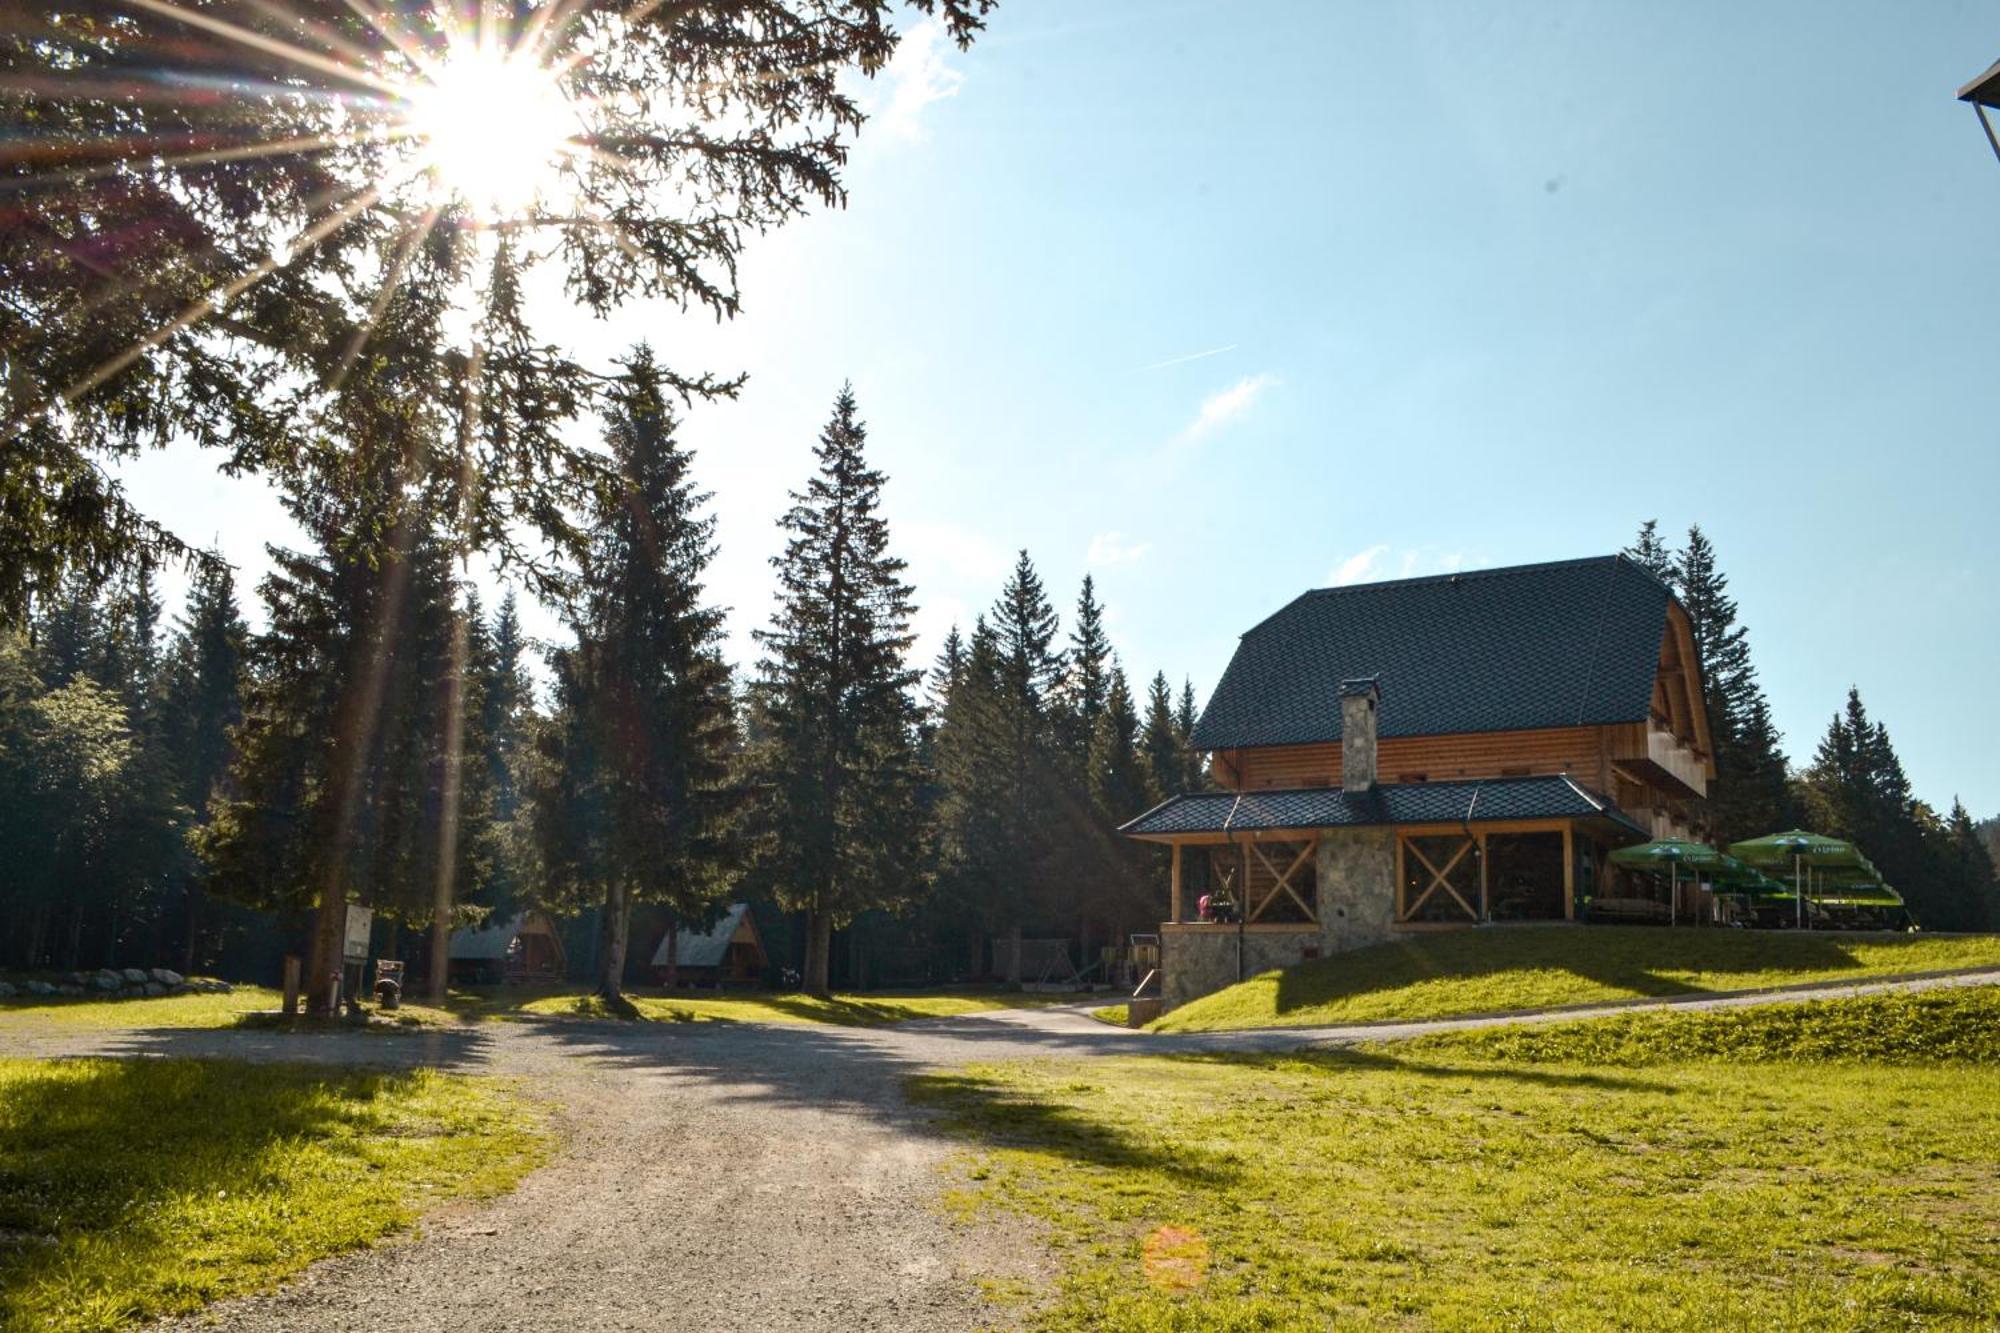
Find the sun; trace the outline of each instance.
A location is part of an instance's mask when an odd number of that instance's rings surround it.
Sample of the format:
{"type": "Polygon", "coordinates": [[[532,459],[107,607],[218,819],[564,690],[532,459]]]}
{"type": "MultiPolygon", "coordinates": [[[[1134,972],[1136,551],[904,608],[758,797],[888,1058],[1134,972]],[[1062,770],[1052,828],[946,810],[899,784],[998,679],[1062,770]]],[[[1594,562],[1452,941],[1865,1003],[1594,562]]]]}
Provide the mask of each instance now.
{"type": "Polygon", "coordinates": [[[559,186],[562,165],[576,150],[577,112],[564,93],[557,75],[528,55],[493,46],[469,44],[453,51],[426,71],[426,77],[409,93],[408,127],[421,148],[424,166],[441,198],[460,200],[481,220],[505,219],[523,214],[559,186]]]}

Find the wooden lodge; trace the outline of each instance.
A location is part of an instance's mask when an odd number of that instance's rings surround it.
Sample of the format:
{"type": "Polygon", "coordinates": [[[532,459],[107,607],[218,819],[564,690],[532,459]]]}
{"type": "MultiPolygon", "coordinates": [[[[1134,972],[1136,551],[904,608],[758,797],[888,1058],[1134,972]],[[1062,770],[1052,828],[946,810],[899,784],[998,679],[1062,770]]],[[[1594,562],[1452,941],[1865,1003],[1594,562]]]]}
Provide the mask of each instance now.
{"type": "Polygon", "coordinates": [[[1161,931],[1162,997],[1168,1007],[1264,970],[1422,930],[1496,922],[1577,920],[1590,899],[1625,901],[1630,892],[1604,856],[1616,846],[1691,833],[1714,766],[1688,613],[1660,581],[1625,557],[1614,556],[1309,591],[1244,634],[1192,737],[1209,755],[1214,790],[1174,797],[1124,826],[1125,834],[1172,847],[1170,918],[1161,931]]]}

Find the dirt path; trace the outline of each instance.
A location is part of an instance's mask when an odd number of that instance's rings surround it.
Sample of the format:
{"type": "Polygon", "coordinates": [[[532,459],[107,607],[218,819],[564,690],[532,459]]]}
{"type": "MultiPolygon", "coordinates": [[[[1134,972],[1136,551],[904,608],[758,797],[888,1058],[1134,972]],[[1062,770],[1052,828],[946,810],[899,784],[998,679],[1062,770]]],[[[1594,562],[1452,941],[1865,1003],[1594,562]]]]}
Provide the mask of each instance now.
{"type": "Polygon", "coordinates": [[[206,1056],[451,1069],[520,1077],[553,1103],[566,1141],[554,1160],[505,1199],[433,1213],[414,1238],[322,1263],[281,1292],[222,1304],[169,1328],[241,1330],[650,1330],[686,1322],[705,1329],[969,1330],[1005,1319],[979,1295],[979,1279],[1038,1281],[1049,1269],[1034,1235],[1016,1223],[953,1224],[937,1209],[941,1168],[959,1146],[901,1096],[908,1074],[980,1060],[1340,1045],[1498,1022],[1538,1023],[1667,1007],[1707,1009],[1957,985],[2000,984],[1995,972],[1423,1022],[1159,1037],[1106,1028],[1077,1007],[1007,1011],[879,1029],[723,1024],[493,1023],[412,1035],[184,1031],[92,1032],[13,1024],[0,1029],[0,1056],[206,1056]]]}

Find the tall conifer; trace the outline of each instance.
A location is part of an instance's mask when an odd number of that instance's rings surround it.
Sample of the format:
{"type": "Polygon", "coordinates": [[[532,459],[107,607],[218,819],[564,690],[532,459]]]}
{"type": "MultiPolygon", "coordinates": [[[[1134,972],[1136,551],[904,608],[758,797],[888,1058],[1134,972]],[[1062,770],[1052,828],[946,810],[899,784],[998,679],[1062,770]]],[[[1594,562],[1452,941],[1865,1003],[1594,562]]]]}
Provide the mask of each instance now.
{"type": "Polygon", "coordinates": [[[850,387],[843,387],[815,451],[819,466],[780,524],[789,540],[778,558],[780,604],[772,627],[757,633],[765,652],[751,694],[760,742],[748,759],[758,798],[752,817],[757,877],[786,905],[807,915],[804,987],[814,995],[829,993],[831,934],[862,911],[909,901],[921,888],[924,864],[915,690],[921,677],[908,664],[914,608],[903,561],[890,553],[887,523],[880,511],[884,478],[865,458],[866,431],[850,387]]]}

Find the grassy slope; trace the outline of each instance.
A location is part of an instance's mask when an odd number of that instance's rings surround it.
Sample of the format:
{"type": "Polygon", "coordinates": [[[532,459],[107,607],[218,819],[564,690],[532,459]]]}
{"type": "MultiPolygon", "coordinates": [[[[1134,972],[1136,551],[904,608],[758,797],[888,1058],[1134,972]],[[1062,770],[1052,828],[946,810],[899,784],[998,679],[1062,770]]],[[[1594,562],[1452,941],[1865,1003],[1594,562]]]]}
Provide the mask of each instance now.
{"type": "Polygon", "coordinates": [[[2000,964],[2000,935],[1962,936],[1798,934],[1788,932],[1610,927],[1470,930],[1421,935],[1264,974],[1183,1006],[1155,1022],[1154,1031],[1182,1031],[1420,1019],[1619,999],[1767,987],[1802,982],[2000,964]]]}
{"type": "Polygon", "coordinates": [[[1669,1014],[1492,1036],[1493,1041],[1535,1040],[1534,1063],[1511,1063],[1471,1038],[1302,1057],[1163,1057],[986,1066],[915,1080],[916,1095],[947,1110],[984,1148],[962,1202],[1018,1208],[1048,1224],[1062,1260],[1058,1292],[1038,1318],[1043,1328],[1114,1330],[1387,1327],[1990,1328],[2000,1317],[2000,1194],[1991,1185],[2000,1164],[2000,1069],[1992,1061],[2000,995],[1989,991],[1923,997],[1918,1012],[1861,1000],[1805,1006],[1810,1022],[1775,1012],[1723,1017],[1744,1027],[1721,1038],[1712,1016],[1669,1014]],[[1889,1019],[1896,1063],[1826,1062],[1817,1026],[1879,1026],[1889,1019]],[[1932,1039],[1984,1026],[1980,1061],[1940,1059],[1932,1039]],[[1606,1070],[1604,1032],[1618,1030],[1626,1067],[1606,1070]],[[1645,1046],[1672,1051],[1671,1063],[1648,1062],[1645,1046]]]}
{"type": "Polygon", "coordinates": [[[538,1159],[543,1145],[539,1116],[500,1084],[426,1071],[392,1074],[191,1060],[0,1062],[0,1330],[107,1330],[143,1318],[195,1309],[223,1296],[267,1285],[323,1256],[357,1247],[407,1225],[424,1209],[450,1196],[502,1192],[538,1159]]]}
{"type": "MultiPolygon", "coordinates": [[[[823,1002],[800,994],[631,995],[641,1020],[666,1022],[741,1021],[867,1026],[1055,1002],[1071,998],[993,991],[837,995],[823,1002]]],[[[256,987],[239,987],[229,995],[188,995],[139,1000],[27,999],[0,1002],[0,1034],[28,1024],[86,1029],[211,1028],[237,1025],[247,1013],[276,1010],[281,998],[277,991],[256,987]]],[[[480,1021],[613,1017],[599,1000],[575,988],[480,988],[453,990],[443,1007],[407,1001],[394,1016],[409,1026],[447,1026],[480,1021]]]]}

